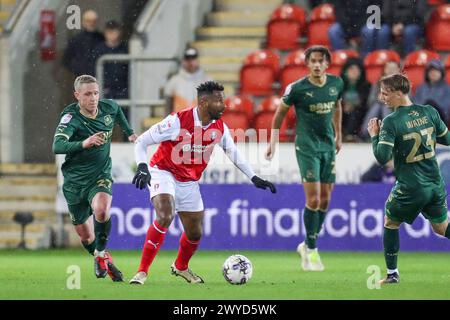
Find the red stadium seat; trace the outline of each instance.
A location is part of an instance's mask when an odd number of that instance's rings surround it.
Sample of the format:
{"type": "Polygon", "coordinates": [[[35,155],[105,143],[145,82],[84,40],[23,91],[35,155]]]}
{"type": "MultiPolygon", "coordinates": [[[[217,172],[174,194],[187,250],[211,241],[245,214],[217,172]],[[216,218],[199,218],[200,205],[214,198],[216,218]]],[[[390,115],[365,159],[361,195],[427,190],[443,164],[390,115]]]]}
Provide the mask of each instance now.
{"type": "Polygon", "coordinates": [[[279,56],[271,50],[259,50],[249,54],[246,58],[240,72],[241,94],[262,95],[269,95],[273,93],[272,84],[276,80],[279,70],[279,56]]]}
{"type": "Polygon", "coordinates": [[[310,16],[310,21],[308,25],[307,35],[308,39],[308,46],[315,45],[319,45],[330,46],[330,43],[328,35],[328,31],[329,27],[333,24],[335,20],[334,7],[330,4],[326,3],[318,6],[313,9],[310,16]]]}
{"type": "Polygon", "coordinates": [[[416,87],[424,82],[424,73],[426,66],[430,61],[435,59],[440,60],[439,54],[435,52],[427,50],[418,50],[408,54],[405,58],[403,71],[410,81],[411,85],[412,93],[415,93],[416,87]]]}
{"type": "Polygon", "coordinates": [[[281,104],[281,98],[278,96],[274,96],[276,95],[268,97],[261,101],[257,108],[257,112],[269,111],[272,112],[276,111],[277,109],[281,104]]]}
{"type": "Polygon", "coordinates": [[[295,140],[296,130],[296,116],[294,107],[290,107],[288,112],[284,120],[280,129],[280,142],[292,142],[295,140]]]}
{"type": "Polygon", "coordinates": [[[230,132],[235,142],[243,142],[247,140],[245,136],[245,132],[250,126],[250,122],[248,118],[246,113],[241,111],[228,111],[224,112],[221,118],[223,120],[230,130],[230,132]]]}
{"type": "Polygon", "coordinates": [[[447,83],[450,84],[450,55],[448,55],[445,61],[446,78],[447,83]]]}
{"type": "Polygon", "coordinates": [[[450,51],[450,4],[445,4],[439,6],[435,9],[431,15],[429,20],[426,26],[426,31],[427,47],[432,50],[446,51],[450,51]]]}
{"type": "Polygon", "coordinates": [[[291,83],[303,77],[309,73],[309,69],[306,67],[304,50],[299,50],[292,52],[286,56],[284,66],[281,71],[280,78],[280,82],[281,86],[280,95],[283,95],[286,87],[291,83]]]}
{"type": "Polygon", "coordinates": [[[436,6],[440,5],[445,4],[446,0],[428,0],[427,2],[429,6],[436,6]]]}
{"type": "Polygon", "coordinates": [[[242,95],[235,95],[237,96],[232,96],[225,99],[225,103],[226,107],[225,113],[232,111],[233,112],[244,112],[247,116],[247,117],[251,123],[252,122],[254,115],[254,106],[253,102],[249,97],[242,95]]]}
{"type": "Polygon", "coordinates": [[[332,75],[340,76],[342,67],[346,63],[349,58],[355,58],[359,57],[359,53],[357,51],[353,50],[339,50],[332,52],[331,58],[331,62],[330,66],[327,70],[327,73],[334,74],[332,75]]]}
{"type": "Polygon", "coordinates": [[[267,28],[268,48],[274,48],[284,50],[291,50],[299,47],[299,39],[304,31],[306,24],[306,14],[304,9],[299,6],[291,4],[284,4],[276,9],[271,16],[267,28]]]}
{"type": "Polygon", "coordinates": [[[369,82],[373,84],[379,80],[383,72],[383,69],[386,62],[391,61],[400,62],[401,58],[397,52],[392,50],[377,50],[370,53],[365,57],[364,61],[364,65],[366,72],[366,77],[369,82]]]}
{"type": "Polygon", "coordinates": [[[264,111],[257,113],[254,120],[254,125],[253,125],[257,132],[257,135],[258,141],[265,141],[269,142],[270,140],[272,122],[275,112],[271,111],[264,111]]]}

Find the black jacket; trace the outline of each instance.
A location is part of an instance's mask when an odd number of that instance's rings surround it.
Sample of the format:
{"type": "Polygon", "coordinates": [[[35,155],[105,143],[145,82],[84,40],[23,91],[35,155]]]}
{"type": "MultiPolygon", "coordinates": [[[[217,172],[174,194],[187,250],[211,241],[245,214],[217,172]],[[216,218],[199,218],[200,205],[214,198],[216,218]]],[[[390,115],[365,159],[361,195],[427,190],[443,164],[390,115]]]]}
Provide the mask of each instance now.
{"type": "Polygon", "coordinates": [[[422,27],[424,26],[424,17],[428,10],[428,6],[425,0],[384,0],[382,8],[382,22],[392,25],[398,23],[402,23],[405,25],[412,24],[416,24],[422,27]]]}
{"type": "Polygon", "coordinates": [[[95,47],[104,41],[103,35],[99,32],[89,32],[84,30],[79,33],[70,39],[63,55],[63,65],[71,71],[76,76],[84,74],[95,76],[95,55],[94,51],[95,47]]]}

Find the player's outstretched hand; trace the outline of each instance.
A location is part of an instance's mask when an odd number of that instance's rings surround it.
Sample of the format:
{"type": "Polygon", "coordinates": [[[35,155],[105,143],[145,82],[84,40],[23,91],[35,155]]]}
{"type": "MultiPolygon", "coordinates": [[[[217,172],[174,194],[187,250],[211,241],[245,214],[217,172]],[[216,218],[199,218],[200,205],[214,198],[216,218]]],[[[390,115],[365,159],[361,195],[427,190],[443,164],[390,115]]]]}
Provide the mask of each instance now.
{"type": "Polygon", "coordinates": [[[93,135],[89,137],[82,142],[82,146],[85,150],[86,149],[96,146],[100,146],[104,144],[105,142],[105,134],[102,132],[98,132],[93,135]]]}
{"type": "Polygon", "coordinates": [[[256,187],[259,188],[264,189],[264,190],[268,187],[272,193],[276,193],[276,188],[273,183],[269,182],[271,181],[264,180],[255,175],[251,180],[256,187]]]}
{"type": "Polygon", "coordinates": [[[135,176],[133,178],[132,182],[136,187],[137,188],[141,189],[141,190],[145,188],[146,184],[150,186],[151,176],[150,174],[146,163],[140,163],[138,166],[135,176]]]}
{"type": "Polygon", "coordinates": [[[136,134],[132,134],[132,135],[128,137],[128,141],[133,143],[137,140],[138,136],[136,134]]]}

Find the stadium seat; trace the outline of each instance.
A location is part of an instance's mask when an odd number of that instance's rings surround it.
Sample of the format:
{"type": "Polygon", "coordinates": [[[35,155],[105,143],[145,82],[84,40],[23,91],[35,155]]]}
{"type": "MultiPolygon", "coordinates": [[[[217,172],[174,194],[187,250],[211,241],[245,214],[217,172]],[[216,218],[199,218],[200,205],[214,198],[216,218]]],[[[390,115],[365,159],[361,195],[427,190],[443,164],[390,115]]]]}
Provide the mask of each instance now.
{"type": "Polygon", "coordinates": [[[304,31],[306,24],[306,14],[304,9],[298,5],[288,4],[284,4],[276,9],[271,16],[267,26],[267,34],[268,48],[273,48],[283,50],[290,50],[298,48],[300,46],[299,39],[304,31]]]}
{"type": "Polygon", "coordinates": [[[304,50],[301,49],[296,51],[292,52],[286,56],[284,65],[281,71],[279,81],[281,85],[280,95],[283,95],[286,87],[291,83],[303,77],[309,73],[309,71],[305,63],[305,57],[304,50]]]}
{"type": "Polygon", "coordinates": [[[258,141],[262,141],[267,140],[267,142],[270,141],[271,129],[273,117],[275,113],[274,111],[264,111],[260,112],[255,115],[254,124],[253,126],[257,132],[257,137],[258,141]],[[265,129],[267,131],[259,131],[265,129]]]}
{"type": "Polygon", "coordinates": [[[242,111],[233,111],[229,110],[224,112],[221,118],[223,120],[230,130],[230,132],[235,142],[243,142],[248,140],[244,138],[245,136],[245,132],[250,126],[250,122],[248,117],[246,113],[242,111]],[[241,128],[243,130],[237,130],[241,128]]]}
{"type": "Polygon", "coordinates": [[[426,66],[430,61],[435,59],[440,60],[439,54],[435,52],[427,50],[418,50],[409,54],[405,57],[403,71],[408,78],[411,82],[411,90],[414,94],[417,87],[424,82],[424,73],[426,66]]]}
{"type": "Polygon", "coordinates": [[[235,95],[237,96],[232,96],[225,99],[225,103],[226,107],[225,113],[227,113],[231,111],[236,112],[244,112],[247,116],[248,119],[250,123],[252,122],[254,115],[254,106],[253,102],[248,96],[242,95],[235,95]]]}
{"type": "Polygon", "coordinates": [[[450,55],[448,55],[445,61],[446,78],[447,83],[450,84],[450,55]]]}
{"type": "Polygon", "coordinates": [[[315,45],[322,45],[330,47],[330,41],[328,35],[328,30],[335,20],[335,16],[334,9],[333,5],[326,3],[314,8],[311,13],[310,17],[310,21],[307,28],[308,46],[315,45]]]}
{"type": "Polygon", "coordinates": [[[296,116],[294,107],[290,107],[288,112],[284,120],[280,129],[280,142],[292,142],[295,140],[296,130],[296,116]]]}
{"type": "Polygon", "coordinates": [[[327,73],[334,74],[332,75],[340,76],[342,67],[346,63],[349,58],[355,58],[359,57],[359,53],[357,51],[353,50],[339,50],[332,52],[331,58],[331,62],[330,66],[327,70],[327,73]]]}
{"type": "Polygon", "coordinates": [[[434,9],[426,26],[426,30],[427,48],[432,50],[445,51],[450,51],[450,4],[445,4],[439,6],[434,9]]]}
{"type": "Polygon", "coordinates": [[[266,98],[263,100],[261,102],[257,107],[257,112],[260,113],[258,112],[268,111],[275,112],[277,109],[281,104],[281,98],[278,96],[274,95],[266,98]]]}
{"type": "Polygon", "coordinates": [[[373,84],[379,80],[383,72],[383,69],[386,62],[391,61],[400,62],[401,58],[397,52],[392,50],[377,50],[370,53],[365,57],[364,61],[364,65],[366,72],[366,77],[369,82],[373,84]]]}
{"type": "Polygon", "coordinates": [[[265,95],[269,95],[273,93],[272,85],[278,76],[279,68],[279,56],[274,52],[270,50],[257,50],[257,51],[250,53],[246,58],[240,72],[241,94],[259,95],[257,96],[265,95]]]}

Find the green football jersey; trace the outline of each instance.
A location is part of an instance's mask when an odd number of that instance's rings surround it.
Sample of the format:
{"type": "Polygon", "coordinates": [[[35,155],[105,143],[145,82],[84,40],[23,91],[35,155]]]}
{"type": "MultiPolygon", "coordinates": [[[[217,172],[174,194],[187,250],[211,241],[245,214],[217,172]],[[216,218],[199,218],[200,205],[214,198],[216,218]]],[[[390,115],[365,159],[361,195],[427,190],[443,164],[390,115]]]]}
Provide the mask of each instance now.
{"type": "Polygon", "coordinates": [[[380,130],[379,139],[379,144],[385,144],[393,147],[394,171],[398,184],[406,189],[427,187],[438,184],[443,182],[435,154],[435,150],[436,138],[446,135],[448,130],[445,124],[441,119],[437,111],[433,107],[426,105],[413,105],[399,107],[392,113],[383,120],[380,130]]]}
{"type": "Polygon", "coordinates": [[[336,106],[337,101],[341,98],[344,84],[342,78],[327,73],[324,86],[318,86],[311,83],[307,76],[299,80],[288,85],[282,98],[284,103],[289,106],[294,105],[297,119],[296,132],[296,146],[303,152],[323,152],[335,150],[335,136],[333,124],[333,116],[336,106]]]}
{"type": "Polygon", "coordinates": [[[127,136],[133,135],[133,131],[130,127],[120,107],[115,101],[107,99],[100,99],[98,106],[98,112],[95,118],[90,118],[81,114],[78,103],[71,104],[66,107],[61,114],[60,121],[54,137],[53,149],[55,153],[59,153],[66,154],[65,160],[62,166],[62,172],[66,183],[70,183],[83,186],[89,184],[99,176],[111,174],[111,165],[110,150],[112,133],[115,123],[119,123],[122,129],[127,136]],[[99,132],[103,132],[106,142],[100,146],[96,146],[86,149],[82,149],[82,142],[90,136],[99,132]]]}

